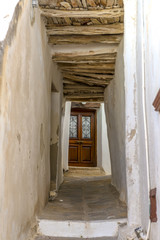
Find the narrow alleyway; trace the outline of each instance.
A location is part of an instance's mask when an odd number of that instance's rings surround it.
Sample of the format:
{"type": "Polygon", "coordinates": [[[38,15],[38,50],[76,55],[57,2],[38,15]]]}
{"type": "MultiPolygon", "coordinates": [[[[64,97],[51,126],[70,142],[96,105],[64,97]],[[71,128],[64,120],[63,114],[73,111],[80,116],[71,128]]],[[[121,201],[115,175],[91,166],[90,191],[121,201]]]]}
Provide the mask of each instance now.
{"type": "MultiPolygon", "coordinates": [[[[64,181],[59,191],[57,196],[54,200],[49,202],[43,211],[39,218],[40,224],[40,229],[44,227],[43,225],[44,221],[51,221],[62,224],[67,222],[71,222],[77,224],[85,222],[100,223],[107,221],[119,219],[125,219],[127,216],[127,210],[126,205],[119,200],[119,195],[115,188],[111,185],[111,181],[109,176],[105,176],[105,174],[96,167],[95,171],[89,170],[92,172],[87,176],[83,170],[76,171],[73,167],[70,172],[65,174],[64,181]],[[93,173],[94,175],[90,174],[93,173]]],[[[43,238],[39,237],[35,240],[48,239],[48,240],[53,238],[43,238]]]]}

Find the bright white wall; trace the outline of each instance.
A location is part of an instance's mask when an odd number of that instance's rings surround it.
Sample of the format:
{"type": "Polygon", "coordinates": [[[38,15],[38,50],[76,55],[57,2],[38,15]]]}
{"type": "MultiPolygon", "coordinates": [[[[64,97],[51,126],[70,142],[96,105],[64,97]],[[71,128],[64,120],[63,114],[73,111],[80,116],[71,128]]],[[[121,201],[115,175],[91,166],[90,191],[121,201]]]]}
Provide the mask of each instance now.
{"type": "Polygon", "coordinates": [[[150,0],[143,0],[144,18],[144,60],[145,90],[146,113],[147,113],[146,119],[147,125],[148,149],[150,173],[150,189],[157,188],[157,211],[158,223],[151,223],[151,233],[150,240],[159,240],[160,238],[160,178],[160,113],[154,111],[152,104],[160,87],[160,69],[159,65],[160,59],[160,32],[159,23],[157,20],[157,16],[159,16],[160,2],[157,0],[148,1],[150,0]]]}
{"type": "Polygon", "coordinates": [[[133,232],[136,226],[141,226],[146,236],[146,234],[149,229],[149,210],[150,206],[149,197],[149,190],[156,187],[157,189],[157,209],[158,223],[151,223],[150,235],[149,240],[160,240],[160,188],[159,184],[160,178],[160,164],[159,160],[160,152],[160,114],[154,111],[152,104],[160,87],[160,70],[159,66],[160,58],[160,34],[159,25],[156,20],[159,13],[160,2],[157,0],[152,1],[148,0],[138,1],[134,0],[126,1],[125,2],[125,14],[124,49],[125,75],[126,120],[126,158],[128,207],[128,225],[133,228],[133,232]]]}
{"type": "Polygon", "coordinates": [[[3,1],[3,4],[1,4],[0,11],[0,41],[3,41],[4,40],[8,30],[10,22],[12,19],[12,18],[16,5],[19,1],[20,0],[15,0],[9,1],[11,0],[7,0],[3,1]]]}
{"type": "Polygon", "coordinates": [[[111,175],[111,171],[110,156],[108,140],[108,134],[107,129],[106,118],[104,108],[104,104],[102,103],[100,108],[97,111],[97,166],[103,168],[103,170],[107,173],[105,174],[111,175]]]}
{"type": "Polygon", "coordinates": [[[68,170],[68,157],[69,141],[69,128],[70,118],[71,106],[71,102],[65,102],[65,106],[63,124],[62,141],[62,154],[63,168],[64,170],[68,170]]]}
{"type": "Polygon", "coordinates": [[[105,90],[105,102],[104,100],[105,107],[107,124],[108,132],[109,145],[111,161],[112,177],[112,183],[117,189],[120,193],[120,199],[126,202],[126,174],[125,151],[125,101],[124,78],[124,73],[123,50],[123,41],[119,45],[117,56],[115,70],[115,77],[108,86],[105,90]]]}
{"type": "Polygon", "coordinates": [[[45,28],[41,19],[38,9],[35,12],[35,23],[31,22],[30,15],[31,6],[29,0],[21,1],[16,9],[15,16],[12,22],[6,39],[0,49],[0,148],[0,239],[11,240],[26,240],[35,229],[36,223],[36,216],[43,208],[47,202],[48,198],[50,183],[50,122],[51,100],[51,82],[55,76],[54,81],[60,81],[56,74],[54,66],[51,59],[50,50],[45,32],[45,28]]]}
{"type": "Polygon", "coordinates": [[[124,25],[125,29],[124,34],[124,55],[125,77],[125,125],[126,123],[125,132],[125,137],[126,153],[125,157],[126,161],[127,190],[128,219],[128,226],[136,225],[134,226],[141,224],[140,217],[141,212],[140,205],[140,186],[139,169],[138,146],[138,139],[139,135],[138,130],[138,82],[136,74],[136,57],[137,51],[136,47],[137,19],[137,0],[126,1],[128,0],[124,1],[125,5],[125,12],[124,25]]]}

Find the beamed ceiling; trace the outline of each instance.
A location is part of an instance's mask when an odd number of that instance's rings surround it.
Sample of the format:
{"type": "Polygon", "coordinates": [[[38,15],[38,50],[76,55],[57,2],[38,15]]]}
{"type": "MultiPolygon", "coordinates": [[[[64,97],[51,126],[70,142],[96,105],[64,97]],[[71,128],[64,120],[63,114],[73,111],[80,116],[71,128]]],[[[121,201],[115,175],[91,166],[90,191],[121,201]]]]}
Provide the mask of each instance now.
{"type": "Polygon", "coordinates": [[[43,0],[39,0],[39,4],[41,9],[41,14],[45,22],[48,39],[49,44],[53,46],[52,59],[57,64],[63,75],[63,83],[64,95],[67,100],[76,101],[96,101],[100,102],[104,100],[104,90],[112,80],[114,78],[115,64],[118,46],[122,38],[123,34],[124,11],[123,6],[123,0],[43,0]]]}

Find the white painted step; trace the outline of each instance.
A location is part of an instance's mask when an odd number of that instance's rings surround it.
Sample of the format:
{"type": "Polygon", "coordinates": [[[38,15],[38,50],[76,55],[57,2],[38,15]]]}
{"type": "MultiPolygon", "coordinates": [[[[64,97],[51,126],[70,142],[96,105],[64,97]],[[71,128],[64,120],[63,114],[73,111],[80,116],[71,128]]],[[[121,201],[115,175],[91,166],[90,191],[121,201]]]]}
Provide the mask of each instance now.
{"type": "MultiPolygon", "coordinates": [[[[66,238],[56,237],[52,237],[42,236],[38,235],[40,236],[35,237],[35,240],[88,240],[87,238],[70,238],[66,237],[68,238],[64,237],[66,238]]],[[[89,240],[117,240],[117,237],[103,237],[101,238],[90,238],[89,240]]]]}
{"type": "Polygon", "coordinates": [[[59,237],[80,238],[87,238],[108,237],[116,237],[118,233],[118,228],[120,224],[125,223],[126,223],[127,219],[117,219],[109,220],[89,221],[57,221],[53,220],[39,219],[39,233],[42,235],[52,237],[59,237]]]}

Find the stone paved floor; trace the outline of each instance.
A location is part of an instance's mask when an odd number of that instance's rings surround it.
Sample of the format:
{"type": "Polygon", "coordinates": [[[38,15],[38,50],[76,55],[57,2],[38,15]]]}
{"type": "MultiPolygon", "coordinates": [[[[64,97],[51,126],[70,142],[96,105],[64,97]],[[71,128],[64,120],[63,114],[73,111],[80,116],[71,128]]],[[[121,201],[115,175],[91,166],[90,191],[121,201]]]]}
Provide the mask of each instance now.
{"type": "MultiPolygon", "coordinates": [[[[83,220],[87,221],[96,220],[107,220],[112,219],[127,218],[127,210],[126,205],[119,200],[119,195],[115,188],[111,185],[110,180],[105,176],[101,177],[79,178],[69,177],[65,177],[64,182],[60,188],[58,195],[53,201],[48,203],[41,215],[39,219],[58,220],[83,220]]],[[[49,240],[49,238],[46,239],[49,240]]]]}

